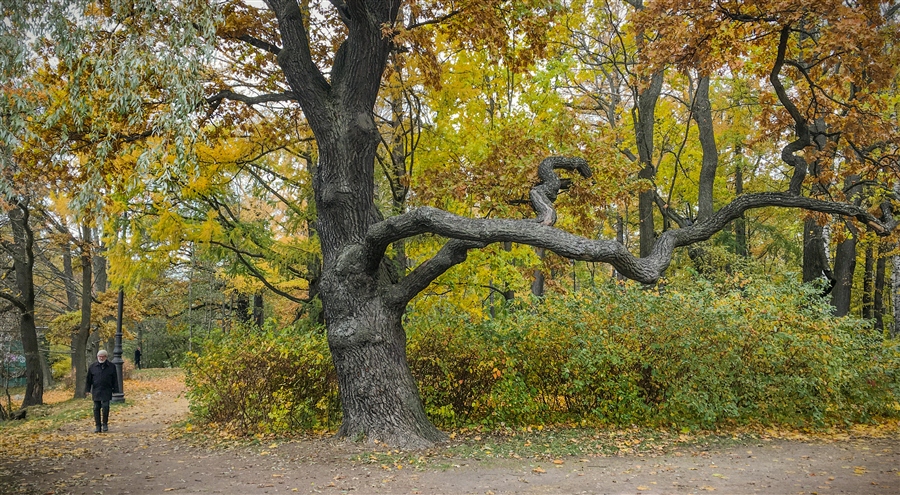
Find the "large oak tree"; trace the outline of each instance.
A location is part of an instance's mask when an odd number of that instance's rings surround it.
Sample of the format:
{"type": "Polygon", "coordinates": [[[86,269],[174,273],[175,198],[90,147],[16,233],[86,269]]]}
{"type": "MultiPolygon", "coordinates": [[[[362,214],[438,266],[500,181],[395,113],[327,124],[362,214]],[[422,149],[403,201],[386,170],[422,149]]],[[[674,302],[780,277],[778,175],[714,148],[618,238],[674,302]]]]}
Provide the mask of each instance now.
{"type": "MultiPolygon", "coordinates": [[[[465,260],[467,251],[498,242],[516,242],[547,249],[571,259],[611,263],[625,277],[653,284],[668,267],[675,249],[705,240],[750,209],[771,206],[799,208],[849,217],[885,235],[894,227],[889,210],[874,213],[852,202],[805,196],[803,186],[810,168],[804,155],[815,143],[815,127],[784,85],[786,66],[794,66],[790,55],[804,27],[821,22],[821,12],[794,5],[786,12],[762,3],[752,14],[730,12],[728,4],[707,4],[704,28],[714,30],[724,26],[739,30],[757,23],[771,49],[766,53],[774,105],[784,110],[782,131],[795,134],[782,151],[783,164],[793,170],[788,190],[745,194],[715,210],[708,195],[701,195],[700,216],[660,235],[642,257],[636,257],[617,241],[583,238],[552,227],[557,217],[552,204],[564,184],[554,171],[560,169],[577,170],[586,177],[591,173],[585,160],[552,156],[540,164],[540,183],[532,190],[531,201],[539,217],[535,220],[476,219],[463,217],[431,207],[417,208],[385,219],[375,204],[376,152],[380,139],[373,116],[385,67],[394,45],[394,34],[410,26],[401,26],[403,3],[398,0],[331,0],[343,27],[328,58],[321,55],[332,47],[313,42],[318,34],[310,29],[316,23],[309,4],[288,0],[265,0],[277,23],[277,37],[263,41],[247,35],[246,40],[277,55],[277,62],[315,136],[319,151],[314,180],[318,232],[324,257],[320,290],[330,346],[338,375],[343,412],[342,437],[375,439],[407,447],[425,446],[445,438],[427,419],[406,360],[402,317],[408,303],[442,273],[465,260]],[[400,279],[385,254],[391,243],[428,232],[448,239],[438,253],[400,279]]],[[[662,44],[680,57],[679,63],[690,63],[706,74],[715,69],[714,59],[702,57],[708,37],[685,47],[662,44]]],[[[650,21],[643,36],[665,38],[664,29],[650,21]]],[[[673,1],[669,14],[690,16],[691,4],[682,11],[673,1]]],[[[663,68],[650,62],[649,81],[663,68]]],[[[472,5],[458,4],[443,11],[473,9],[472,5]]],[[[715,156],[704,155],[714,169],[715,156]]],[[[681,42],[671,34],[668,42],[681,42]]],[[[708,79],[700,85],[705,92],[708,79]]]]}

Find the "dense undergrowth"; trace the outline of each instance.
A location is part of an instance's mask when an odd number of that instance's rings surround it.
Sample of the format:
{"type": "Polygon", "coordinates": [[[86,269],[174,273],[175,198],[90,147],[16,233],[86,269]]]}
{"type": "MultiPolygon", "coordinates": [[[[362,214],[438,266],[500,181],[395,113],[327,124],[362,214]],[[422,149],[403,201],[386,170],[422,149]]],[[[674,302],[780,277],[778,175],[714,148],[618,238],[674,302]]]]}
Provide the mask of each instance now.
{"type": "MultiPolygon", "coordinates": [[[[689,286],[647,290],[632,284],[604,286],[518,304],[500,317],[478,322],[449,307],[409,314],[405,325],[408,335],[408,356],[428,413],[438,426],[446,428],[479,425],[487,427],[562,424],[624,426],[659,426],[686,429],[752,424],[815,428],[864,422],[898,415],[900,345],[873,332],[867,323],[854,318],[832,318],[816,287],[790,283],[755,282],[737,275],[716,283],[696,282],[689,286]]],[[[335,377],[323,328],[278,329],[268,326],[262,330],[240,329],[217,335],[186,366],[189,393],[194,414],[217,427],[249,433],[335,428],[340,422],[340,408],[335,377]]]]}

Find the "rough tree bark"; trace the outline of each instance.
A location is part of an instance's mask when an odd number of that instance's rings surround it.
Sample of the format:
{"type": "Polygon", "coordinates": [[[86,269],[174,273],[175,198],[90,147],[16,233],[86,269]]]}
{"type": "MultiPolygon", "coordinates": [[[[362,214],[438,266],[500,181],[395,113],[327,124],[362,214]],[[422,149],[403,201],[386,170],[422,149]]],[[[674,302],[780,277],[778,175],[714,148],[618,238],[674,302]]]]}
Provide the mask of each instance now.
{"type": "Polygon", "coordinates": [[[693,105],[692,116],[697,124],[702,152],[701,167],[698,184],[698,219],[703,219],[711,216],[714,210],[713,205],[713,189],[719,160],[717,148],[714,137],[712,110],[709,95],[710,78],[706,76],[699,79],[693,105]]]}
{"type": "MultiPolygon", "coordinates": [[[[635,116],[635,139],[638,149],[638,156],[641,167],[638,177],[653,182],[657,171],[653,163],[653,146],[655,123],[655,111],[662,88],[664,74],[660,71],[653,74],[650,78],[649,85],[638,94],[635,116]]],[[[644,257],[650,254],[656,241],[655,224],[653,214],[657,196],[657,192],[653,187],[639,193],[639,203],[638,207],[639,221],[639,236],[640,256],[644,257]]]]}
{"type": "MultiPolygon", "coordinates": [[[[847,316],[850,311],[854,275],[856,267],[856,252],[861,231],[850,221],[844,220],[845,238],[837,246],[834,258],[834,287],[832,291],[832,304],[835,316],[847,316]]],[[[858,204],[860,193],[858,185],[860,176],[853,175],[845,179],[847,198],[858,204]]]]}
{"type": "Polygon", "coordinates": [[[29,222],[31,213],[27,200],[17,199],[12,201],[8,214],[13,236],[12,243],[4,239],[0,242],[13,260],[16,294],[0,292],[1,297],[11,303],[19,313],[20,334],[25,360],[26,389],[21,408],[43,404],[43,394],[44,380],[35,321],[35,297],[33,272],[35,263],[34,248],[34,234],[29,222]]]}
{"type": "Polygon", "coordinates": [[[900,337],[900,255],[893,255],[892,260],[891,285],[892,303],[893,323],[890,329],[890,334],[892,338],[900,337]]]}

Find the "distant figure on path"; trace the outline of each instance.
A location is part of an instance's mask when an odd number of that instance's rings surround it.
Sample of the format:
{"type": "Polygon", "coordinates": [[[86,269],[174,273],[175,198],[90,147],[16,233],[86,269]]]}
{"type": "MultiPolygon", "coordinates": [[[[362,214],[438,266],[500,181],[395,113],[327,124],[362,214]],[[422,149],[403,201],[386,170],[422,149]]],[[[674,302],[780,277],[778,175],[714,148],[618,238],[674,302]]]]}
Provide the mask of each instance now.
{"type": "Polygon", "coordinates": [[[136,368],[138,369],[142,369],[141,364],[141,357],[142,353],[140,347],[137,347],[134,352],[134,363],[136,368]]]}
{"type": "Polygon", "coordinates": [[[97,360],[89,367],[86,380],[86,394],[91,393],[94,404],[93,410],[95,422],[95,433],[107,432],[110,402],[113,393],[118,393],[118,378],[116,368],[113,364],[108,362],[108,351],[101,349],[97,355],[97,360]]]}

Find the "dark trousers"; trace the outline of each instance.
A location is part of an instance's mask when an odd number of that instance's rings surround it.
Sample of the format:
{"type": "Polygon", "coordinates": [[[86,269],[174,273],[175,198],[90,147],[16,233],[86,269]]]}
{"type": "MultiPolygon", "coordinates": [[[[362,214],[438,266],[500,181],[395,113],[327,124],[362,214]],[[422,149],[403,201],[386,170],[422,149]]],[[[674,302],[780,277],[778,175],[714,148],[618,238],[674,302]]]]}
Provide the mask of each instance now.
{"type": "Polygon", "coordinates": [[[98,428],[99,426],[108,424],[109,411],[110,405],[110,401],[101,401],[95,400],[94,403],[93,413],[94,413],[95,424],[98,428]],[[102,423],[101,420],[101,409],[102,411],[102,423]]]}

